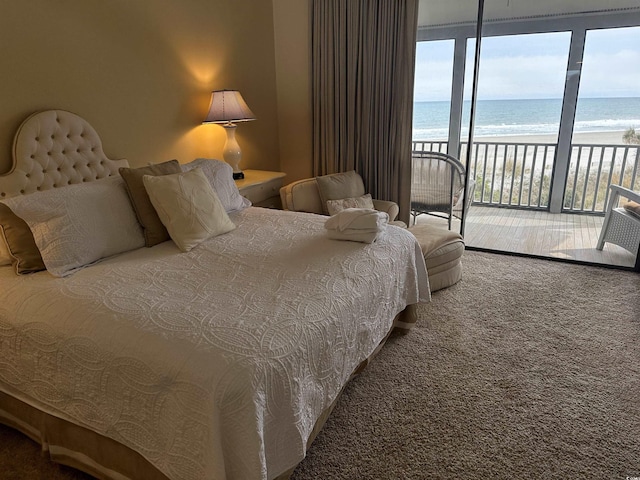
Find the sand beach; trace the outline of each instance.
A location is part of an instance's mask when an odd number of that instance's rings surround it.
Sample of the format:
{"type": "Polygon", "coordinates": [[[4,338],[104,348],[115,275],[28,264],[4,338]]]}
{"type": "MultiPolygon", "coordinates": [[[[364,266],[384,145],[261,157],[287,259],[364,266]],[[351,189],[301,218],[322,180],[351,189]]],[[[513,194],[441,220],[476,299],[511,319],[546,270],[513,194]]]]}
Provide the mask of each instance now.
{"type": "MultiPolygon", "coordinates": [[[[603,131],[601,132],[582,132],[574,133],[573,138],[573,144],[584,145],[624,145],[622,138],[625,131],[603,131]]],[[[475,136],[474,139],[477,142],[506,143],[514,143],[518,144],[527,143],[543,143],[555,144],[557,141],[557,135],[509,135],[505,136],[475,136]]]]}

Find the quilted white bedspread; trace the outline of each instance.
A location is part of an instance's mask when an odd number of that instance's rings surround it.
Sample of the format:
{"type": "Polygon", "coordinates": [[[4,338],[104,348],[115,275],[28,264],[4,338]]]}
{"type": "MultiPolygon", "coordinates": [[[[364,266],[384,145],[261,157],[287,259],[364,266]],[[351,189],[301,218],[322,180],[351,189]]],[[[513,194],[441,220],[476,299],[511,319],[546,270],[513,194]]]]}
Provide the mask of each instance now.
{"type": "Polygon", "coordinates": [[[87,268],[67,278],[55,278],[46,272],[17,278],[10,267],[0,267],[0,389],[40,409],[96,431],[134,449],[172,479],[269,479],[291,468],[304,457],[306,441],[320,413],[332,402],[356,366],[371,353],[389,330],[394,316],[407,305],[430,299],[426,270],[415,238],[407,231],[391,225],[375,244],[329,240],[323,226],[326,216],[250,208],[230,215],[238,229],[208,241],[187,253],[181,253],[171,242],[122,254],[87,268]]]}

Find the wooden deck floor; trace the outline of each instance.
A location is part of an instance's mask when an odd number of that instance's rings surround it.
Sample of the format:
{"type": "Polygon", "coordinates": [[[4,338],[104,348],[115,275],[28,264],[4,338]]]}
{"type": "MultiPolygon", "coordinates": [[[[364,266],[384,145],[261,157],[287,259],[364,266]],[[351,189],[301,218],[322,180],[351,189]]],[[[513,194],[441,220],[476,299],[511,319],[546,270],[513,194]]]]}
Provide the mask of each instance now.
{"type": "MultiPolygon", "coordinates": [[[[465,243],[469,246],[509,252],[513,252],[620,266],[633,267],[635,263],[635,256],[617,245],[607,244],[602,252],[595,249],[604,217],[590,215],[568,214],[551,214],[546,212],[474,206],[470,208],[466,224],[465,243]]],[[[416,222],[420,224],[427,223],[447,229],[446,220],[427,215],[420,215],[416,222]]],[[[460,222],[455,220],[452,229],[459,229],[460,222]]]]}

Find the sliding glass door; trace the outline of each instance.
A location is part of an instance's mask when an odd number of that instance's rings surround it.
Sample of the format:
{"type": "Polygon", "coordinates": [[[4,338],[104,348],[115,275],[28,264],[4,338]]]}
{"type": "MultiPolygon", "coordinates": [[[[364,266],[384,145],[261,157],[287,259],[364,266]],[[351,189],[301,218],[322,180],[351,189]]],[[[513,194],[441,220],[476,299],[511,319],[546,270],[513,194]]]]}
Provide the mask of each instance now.
{"type": "MultiPolygon", "coordinates": [[[[636,254],[609,243],[600,251],[595,246],[604,221],[604,211],[611,183],[640,190],[638,155],[640,86],[640,4],[592,5],[549,2],[522,3],[488,0],[476,3],[484,13],[480,38],[476,38],[477,24],[466,11],[459,20],[450,12],[449,23],[435,17],[433,25],[419,26],[413,144],[414,150],[444,151],[463,161],[472,189],[472,202],[464,220],[452,226],[463,230],[467,247],[634,268],[636,254]],[[471,96],[476,60],[478,60],[476,102],[471,96]],[[477,41],[480,40],[479,57],[475,57],[477,41]],[[449,124],[443,124],[448,111],[449,124]],[[431,96],[419,97],[427,90],[431,96]],[[446,84],[452,89],[447,96],[446,84]]],[[[416,221],[438,224],[439,220],[419,215],[416,221]]]]}
{"type": "MultiPolygon", "coordinates": [[[[491,36],[482,39],[474,131],[474,143],[471,151],[469,171],[475,181],[474,203],[483,207],[548,208],[550,194],[550,181],[553,171],[555,149],[558,139],[564,84],[564,72],[567,64],[570,38],[570,32],[491,36]]],[[[467,125],[470,108],[471,75],[467,75],[465,83],[465,106],[462,125],[467,125]]],[[[475,48],[476,39],[468,39],[467,72],[474,60],[471,54],[475,48]]],[[[466,158],[468,145],[463,142],[460,156],[466,158]]],[[[493,240],[487,239],[484,245],[490,245],[493,240]]]]}

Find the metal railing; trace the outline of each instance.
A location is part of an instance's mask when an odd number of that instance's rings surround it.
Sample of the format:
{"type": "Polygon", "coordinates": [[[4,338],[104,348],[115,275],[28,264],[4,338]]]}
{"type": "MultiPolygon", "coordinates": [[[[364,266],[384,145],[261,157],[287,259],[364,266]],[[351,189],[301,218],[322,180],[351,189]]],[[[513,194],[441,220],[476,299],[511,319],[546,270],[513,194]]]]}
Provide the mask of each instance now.
{"type": "Polygon", "coordinates": [[[443,153],[448,153],[448,141],[412,141],[412,151],[429,151],[443,153]]]}
{"type": "Polygon", "coordinates": [[[563,210],[570,212],[603,212],[607,204],[610,184],[621,185],[632,190],[640,191],[640,145],[592,145],[574,144],[572,148],[572,152],[564,195],[563,210]]]}
{"type": "MultiPolygon", "coordinates": [[[[471,155],[470,173],[476,182],[473,204],[513,207],[531,209],[548,209],[552,177],[556,152],[556,143],[520,143],[480,141],[475,143],[471,155]]],[[[563,212],[602,213],[606,207],[610,184],[617,184],[633,190],[640,190],[640,145],[601,145],[573,144],[564,193],[563,212]]],[[[413,141],[412,145],[413,151],[437,151],[447,153],[447,141],[413,141]]],[[[458,158],[466,159],[467,143],[462,142],[458,158]]]]}

